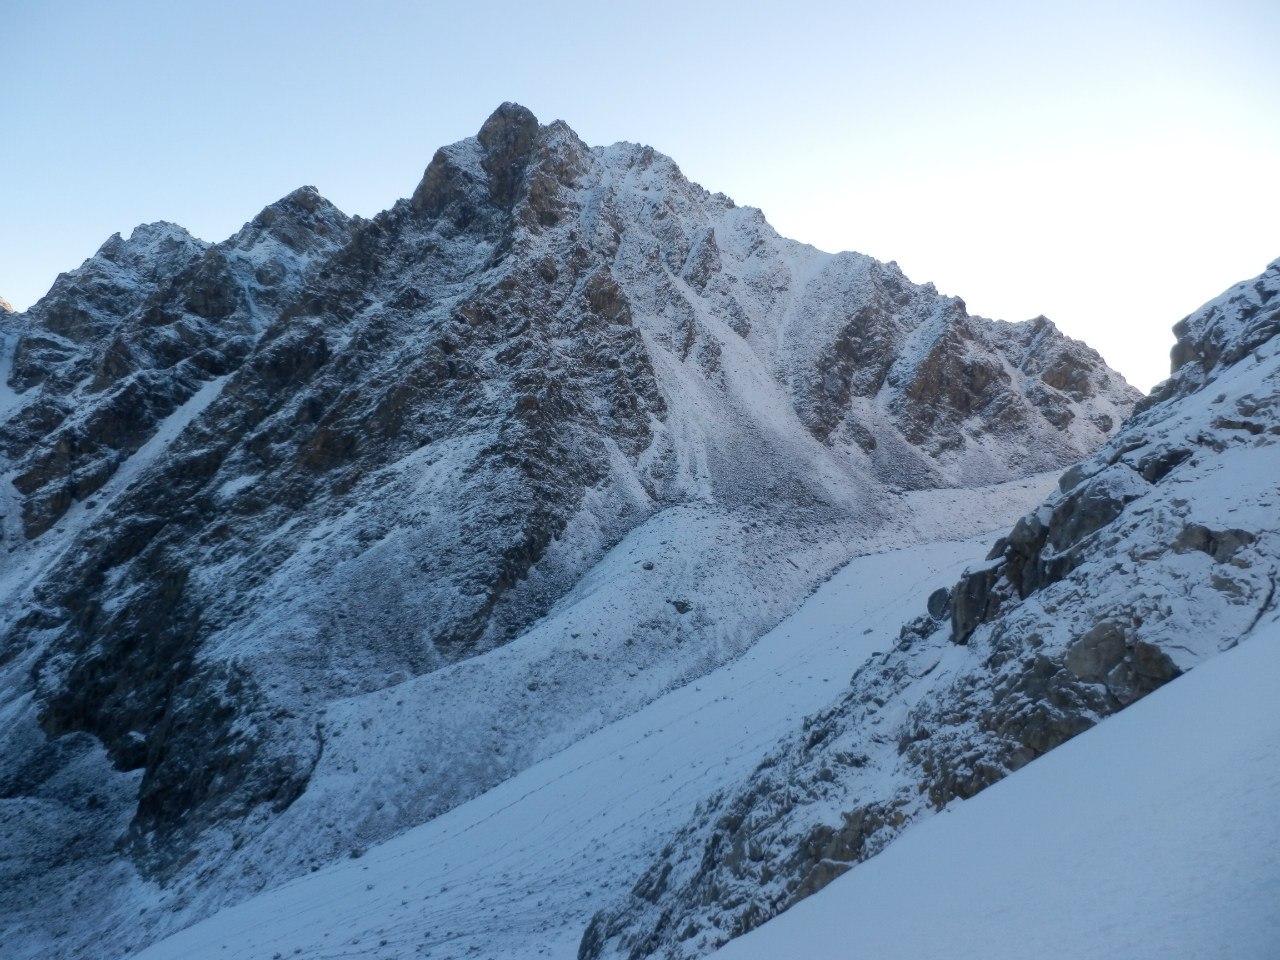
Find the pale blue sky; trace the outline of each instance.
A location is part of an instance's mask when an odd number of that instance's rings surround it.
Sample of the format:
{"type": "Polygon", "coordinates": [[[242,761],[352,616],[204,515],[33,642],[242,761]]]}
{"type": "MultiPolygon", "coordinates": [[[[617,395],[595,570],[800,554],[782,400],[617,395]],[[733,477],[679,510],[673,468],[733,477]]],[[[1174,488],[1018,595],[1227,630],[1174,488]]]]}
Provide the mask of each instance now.
{"type": "Polygon", "coordinates": [[[58,272],[76,266],[111,234],[157,218],[179,222],[203,239],[222,240],[269,202],[308,182],[348,212],[370,215],[411,192],[436,147],[472,134],[500,101],[516,99],[546,121],[563,118],[589,143],[640,140],[674,157],[690,178],[763,210],[780,232],[828,249],[854,249],[900,263],[911,278],[965,298],[972,311],[1009,320],[1045,313],[1085,340],[1146,389],[1167,370],[1168,326],[1228,284],[1256,273],[1280,253],[1280,54],[1280,2],[1258,2],[698,3],[321,2],[0,0],[0,118],[6,133],[0,156],[0,293],[21,309],[42,295],[58,272]]]}

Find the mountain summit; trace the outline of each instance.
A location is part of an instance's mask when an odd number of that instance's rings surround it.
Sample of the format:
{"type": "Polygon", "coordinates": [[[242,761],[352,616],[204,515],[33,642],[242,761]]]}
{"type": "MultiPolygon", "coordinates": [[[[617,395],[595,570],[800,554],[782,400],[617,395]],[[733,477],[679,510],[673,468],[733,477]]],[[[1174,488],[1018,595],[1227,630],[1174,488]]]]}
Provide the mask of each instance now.
{"type": "Polygon", "coordinates": [[[4,469],[0,681],[6,718],[0,769],[6,799],[3,927],[26,956],[96,956],[129,951],[258,890],[351,854],[448,810],[665,691],[738,656],[849,557],[893,545],[980,532],[1038,496],[1037,476],[1086,458],[1113,434],[1139,397],[1097,354],[1041,318],[1017,325],[970,316],[963,303],[860,253],[829,254],[777,236],[760,212],[690,183],[669,158],[635,143],[588,148],[564,122],[541,125],[526,108],[504,103],[473,137],[437,151],[412,196],[369,220],[347,217],[308,186],[269,206],[228,240],[210,245],[165,222],[115,236],[10,325],[0,440],[4,469]],[[50,917],[80,914],[89,895],[95,907],[79,924],[51,924],[50,917]]]}

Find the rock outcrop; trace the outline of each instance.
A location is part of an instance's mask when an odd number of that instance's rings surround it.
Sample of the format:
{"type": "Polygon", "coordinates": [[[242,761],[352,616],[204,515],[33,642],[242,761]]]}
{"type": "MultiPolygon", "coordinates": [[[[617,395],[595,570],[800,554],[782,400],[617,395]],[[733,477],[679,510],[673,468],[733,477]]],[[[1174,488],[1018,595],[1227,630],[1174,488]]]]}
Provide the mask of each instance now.
{"type": "Polygon", "coordinates": [[[241,896],[441,813],[595,726],[740,651],[861,544],[915,522],[900,491],[995,483],[1070,465],[1105,442],[1138,397],[1095,353],[1040,319],[1024,324],[993,323],[869,256],[825,253],[778,237],[759,213],[688,182],[668,157],[632,143],[590,149],[562,122],[542,126],[524,107],[502,105],[474,137],[437,151],[412,197],[369,220],[347,217],[307,187],[266,208],[231,239],[210,245],[167,223],[114,237],[16,322],[0,440],[5,472],[1,666],[7,722],[0,772],[9,838],[22,853],[5,879],[18,929],[31,929],[108,876],[167,904],[138,922],[118,926],[105,906],[100,927],[32,949],[67,956],[125,949],[241,896]],[[582,579],[625,535],[677,509],[715,534],[676,542],[630,617],[584,633],[566,613],[589,592],[582,579]],[[710,617],[687,577],[738,578],[762,599],[710,617]],[[50,849],[29,839],[61,832],[79,839],[50,849]],[[502,651],[540,629],[517,653],[502,651]]]}
{"type": "MultiPolygon", "coordinates": [[[[627,900],[597,914],[582,942],[580,957],[695,958],[766,921],[885,847],[909,824],[972,795],[1221,651],[1243,641],[1275,605],[1280,566],[1280,488],[1280,266],[1279,260],[1255,280],[1238,285],[1177,325],[1173,375],[1098,454],[1062,475],[1058,492],[1017,524],[954,588],[933,594],[924,614],[904,628],[892,649],[861,667],[841,701],[804,722],[802,731],[762,763],[748,782],[711,798],[641,877],[627,900]]],[[[858,923],[855,903],[847,923],[858,923]]]]}

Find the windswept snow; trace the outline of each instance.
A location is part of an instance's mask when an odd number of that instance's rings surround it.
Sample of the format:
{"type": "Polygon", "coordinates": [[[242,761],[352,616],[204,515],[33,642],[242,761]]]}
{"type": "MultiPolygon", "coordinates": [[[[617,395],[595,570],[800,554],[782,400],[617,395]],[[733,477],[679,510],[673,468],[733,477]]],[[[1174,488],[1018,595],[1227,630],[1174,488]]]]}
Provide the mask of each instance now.
{"type": "Polygon", "coordinates": [[[1272,960],[1280,954],[1280,713],[1275,710],[1275,692],[1280,686],[1280,624],[1272,622],[1256,636],[1042,757],[1020,772],[913,828],[879,854],[770,922],[715,952],[716,960],[844,960],[853,956],[888,960],[1023,960],[1032,956],[1068,960],[1164,960],[1219,957],[1235,960],[1272,960]]]}

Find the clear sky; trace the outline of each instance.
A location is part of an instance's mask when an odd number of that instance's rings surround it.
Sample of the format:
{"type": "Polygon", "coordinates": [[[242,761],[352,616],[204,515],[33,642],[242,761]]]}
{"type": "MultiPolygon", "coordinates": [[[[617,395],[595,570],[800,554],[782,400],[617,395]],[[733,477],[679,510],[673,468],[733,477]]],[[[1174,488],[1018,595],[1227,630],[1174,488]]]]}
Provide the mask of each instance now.
{"type": "Polygon", "coordinates": [[[370,215],[411,192],[436,147],[471,135],[502,100],[521,101],[545,122],[564,118],[588,142],[643,141],[674,157],[690,178],[762,210],[780,232],[828,250],[853,249],[899,263],[911,278],[964,298],[972,312],[1016,321],[1042,313],[1090,344],[1144,390],[1166,374],[1171,324],[1231,283],[1258,273],[1280,253],[1280,13],[1279,0],[980,2],[586,2],[235,0],[0,0],[0,213],[0,294],[22,309],[41,297],[59,271],[75,267],[111,234],[157,218],[181,223],[203,239],[222,240],[269,202],[308,182],[348,212],[370,215]]]}

